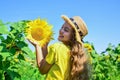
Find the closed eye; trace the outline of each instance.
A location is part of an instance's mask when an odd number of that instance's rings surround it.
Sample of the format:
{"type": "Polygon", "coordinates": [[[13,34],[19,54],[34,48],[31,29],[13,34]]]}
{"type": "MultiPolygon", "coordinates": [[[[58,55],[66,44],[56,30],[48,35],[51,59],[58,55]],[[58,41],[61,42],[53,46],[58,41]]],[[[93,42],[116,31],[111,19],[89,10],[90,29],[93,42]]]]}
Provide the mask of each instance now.
{"type": "Polygon", "coordinates": [[[68,27],[64,27],[64,30],[65,32],[69,32],[70,30],[68,27]]]}

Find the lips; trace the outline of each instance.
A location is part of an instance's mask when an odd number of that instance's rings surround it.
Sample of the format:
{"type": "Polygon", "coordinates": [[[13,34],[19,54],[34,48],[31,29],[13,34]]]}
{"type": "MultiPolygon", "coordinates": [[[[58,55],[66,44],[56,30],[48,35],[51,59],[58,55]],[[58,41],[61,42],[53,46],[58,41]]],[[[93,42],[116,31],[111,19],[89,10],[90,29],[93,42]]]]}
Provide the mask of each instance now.
{"type": "Polygon", "coordinates": [[[59,38],[64,38],[64,36],[59,36],[59,38]]]}

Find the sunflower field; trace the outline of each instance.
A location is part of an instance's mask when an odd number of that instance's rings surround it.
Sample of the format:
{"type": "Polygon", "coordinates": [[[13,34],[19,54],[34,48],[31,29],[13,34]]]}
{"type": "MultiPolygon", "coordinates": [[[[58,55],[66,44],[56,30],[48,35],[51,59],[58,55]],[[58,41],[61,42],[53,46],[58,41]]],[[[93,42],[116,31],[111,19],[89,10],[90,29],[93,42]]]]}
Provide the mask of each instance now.
{"type": "MultiPolygon", "coordinates": [[[[15,22],[7,22],[5,23],[0,20],[0,80],[45,80],[45,75],[41,75],[37,67],[36,62],[35,53],[29,48],[28,43],[25,36],[26,36],[24,32],[25,32],[26,27],[26,23],[30,22],[28,20],[24,20],[15,22]]],[[[103,52],[99,53],[98,54],[94,47],[94,46],[92,43],[86,42],[84,45],[87,50],[88,54],[90,55],[91,73],[91,80],[120,80],[120,43],[116,46],[109,44],[107,48],[103,52]]]]}

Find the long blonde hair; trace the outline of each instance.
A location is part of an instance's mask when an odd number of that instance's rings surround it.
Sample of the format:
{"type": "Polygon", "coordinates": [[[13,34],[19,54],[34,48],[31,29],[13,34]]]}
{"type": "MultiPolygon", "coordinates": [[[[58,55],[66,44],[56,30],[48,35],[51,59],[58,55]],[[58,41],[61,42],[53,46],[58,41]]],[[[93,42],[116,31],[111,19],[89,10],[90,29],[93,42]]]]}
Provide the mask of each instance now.
{"type": "Polygon", "coordinates": [[[74,31],[72,37],[72,38],[70,42],[71,46],[71,73],[70,74],[71,80],[89,80],[89,68],[88,70],[89,64],[88,66],[89,62],[88,64],[88,58],[84,50],[82,41],[81,39],[81,43],[77,41],[76,42],[74,31]]]}

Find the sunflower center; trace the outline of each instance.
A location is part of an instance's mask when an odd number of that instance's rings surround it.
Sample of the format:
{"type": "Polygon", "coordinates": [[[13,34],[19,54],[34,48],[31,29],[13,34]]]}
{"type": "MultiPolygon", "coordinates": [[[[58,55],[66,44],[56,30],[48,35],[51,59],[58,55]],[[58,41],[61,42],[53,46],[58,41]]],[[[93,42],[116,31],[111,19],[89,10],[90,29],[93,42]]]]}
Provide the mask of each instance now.
{"type": "Polygon", "coordinates": [[[34,28],[33,30],[32,28],[31,35],[35,40],[39,41],[43,39],[45,37],[43,32],[45,32],[39,28],[34,28]]]}

